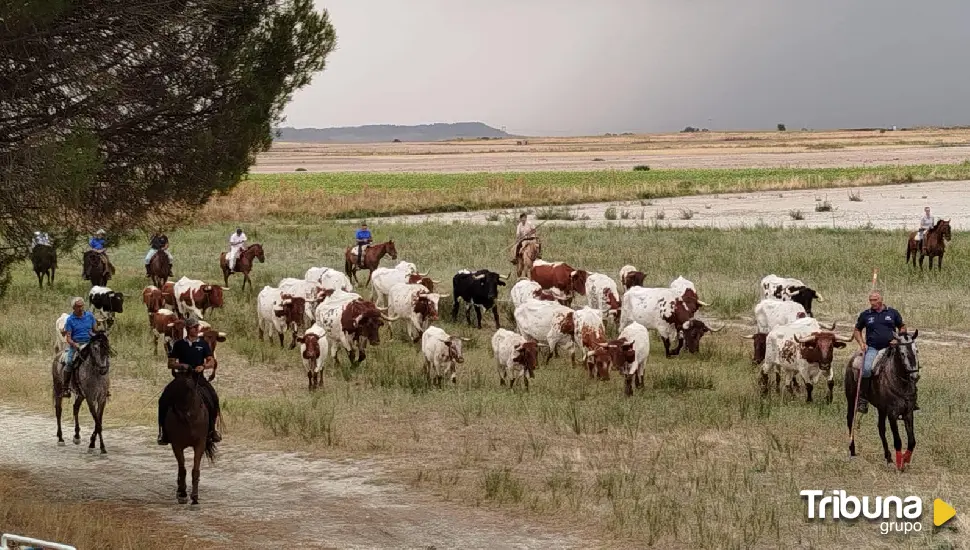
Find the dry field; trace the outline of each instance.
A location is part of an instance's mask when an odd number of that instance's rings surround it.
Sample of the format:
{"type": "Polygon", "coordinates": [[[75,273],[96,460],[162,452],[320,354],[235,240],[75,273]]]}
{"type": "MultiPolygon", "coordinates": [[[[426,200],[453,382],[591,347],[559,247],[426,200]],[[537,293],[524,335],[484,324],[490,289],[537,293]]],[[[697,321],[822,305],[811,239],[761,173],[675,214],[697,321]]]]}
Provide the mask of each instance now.
{"type": "MultiPolygon", "coordinates": [[[[949,334],[970,325],[965,300],[970,260],[964,250],[967,233],[955,233],[946,271],[922,275],[901,264],[902,232],[757,228],[737,230],[634,228],[619,233],[605,228],[548,227],[545,256],[613,275],[628,261],[644,270],[651,285],[665,285],[679,274],[690,278],[711,306],[702,317],[732,322],[721,334],[704,337],[701,354],[665,359],[653,338],[645,391],[624,399],[619,379],[595,383],[562,358],[539,368],[530,393],[500,388],[488,348],[492,325],[479,330],[444,316],[438,325],[470,339],[456,387],[429,388],[415,346],[386,337],[359,369],[328,367],[323,390],[310,396],[297,352],[256,340],[254,293],[240,291],[235,277],[225,306],[208,319],[231,337],[219,346],[220,368],[216,386],[224,400],[226,442],[215,465],[203,465],[200,511],[190,512],[174,503],[175,463],[168,450],[153,445],[154,401],[167,379],[162,357],[153,357],[143,309],[131,298],[111,337],[119,353],[112,365],[113,396],[106,413],[108,457],[88,457],[83,448],[55,446],[48,364],[53,321],[72,295],[85,293],[77,259],[64,258],[54,289],[39,289],[26,265],[16,275],[9,298],[0,306],[0,401],[19,410],[0,413],[0,431],[15,436],[0,452],[0,466],[28,470],[36,487],[67,502],[96,504],[116,522],[112,504],[164,521],[178,521],[183,532],[211,547],[262,547],[276,543],[308,547],[408,547],[737,548],[852,546],[885,547],[960,545],[964,523],[932,534],[929,503],[937,496],[963,510],[970,502],[970,441],[959,432],[970,398],[961,358],[966,340],[949,334]],[[838,320],[843,334],[862,306],[871,268],[879,266],[886,297],[923,336],[918,444],[911,469],[901,475],[884,465],[871,413],[860,421],[859,458],[847,461],[841,374],[848,351],[837,354],[835,403],[759,395],[746,332],[762,274],[800,275],[827,297],[816,313],[823,321],[838,320]],[[879,535],[876,523],[807,523],[799,489],[842,489],[862,495],[916,494],[924,498],[923,532],[916,536],[879,535]],[[59,485],[65,475],[73,481],[69,490],[59,485]],[[776,253],[763,253],[770,241],[776,253]]],[[[457,269],[486,267],[506,273],[509,228],[474,231],[456,224],[382,224],[375,226],[377,240],[393,234],[402,257],[446,282],[457,269]]],[[[249,237],[267,248],[267,263],[256,265],[254,289],[303,273],[310,265],[339,266],[338,254],[354,226],[295,218],[246,226],[249,237]]],[[[233,224],[213,224],[172,232],[177,275],[218,281],[217,256],[233,224]]],[[[111,251],[120,273],[109,285],[134,298],[145,284],[142,242],[111,251]]],[[[54,532],[40,517],[21,522],[34,536],[86,541],[79,527],[54,532]]],[[[82,432],[87,435],[91,420],[82,412],[82,432]]]]}
{"type": "Polygon", "coordinates": [[[311,172],[405,172],[438,173],[623,170],[643,163],[655,168],[824,168],[894,164],[907,165],[957,163],[970,158],[970,130],[945,130],[927,129],[899,131],[723,132],[629,135],[576,138],[541,138],[466,140],[425,143],[338,144],[280,143],[259,157],[252,171],[256,173],[292,172],[301,169],[311,172]]]}

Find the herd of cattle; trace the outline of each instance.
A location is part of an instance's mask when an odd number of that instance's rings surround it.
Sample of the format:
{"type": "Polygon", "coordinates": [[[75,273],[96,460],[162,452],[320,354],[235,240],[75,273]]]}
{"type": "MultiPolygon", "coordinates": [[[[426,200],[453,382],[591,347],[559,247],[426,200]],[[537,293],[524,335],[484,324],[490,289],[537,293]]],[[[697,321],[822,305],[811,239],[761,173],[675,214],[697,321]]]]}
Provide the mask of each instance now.
{"type": "MultiPolygon", "coordinates": [[[[453,276],[451,293],[442,294],[435,291],[440,282],[419,271],[413,263],[401,261],[395,268],[377,267],[372,273],[371,299],[360,296],[345,273],[325,267],[310,267],[302,278],[285,278],[275,287],[263,286],[256,299],[257,326],[260,340],[277,338],[283,348],[287,333],[291,334],[289,349],[299,347],[311,391],[320,386],[327,356],[337,365],[339,350],[343,350],[354,365],[365,360],[368,345],[379,345],[379,328],[403,324],[410,340],[421,345],[427,377],[439,386],[445,377],[456,382],[464,338],[456,337],[431,323],[439,319],[439,300],[453,296],[452,321],[456,320],[463,301],[467,323],[482,327],[482,310],[492,311],[495,328],[490,344],[502,385],[513,386],[520,377],[527,390],[538,364],[540,348],[547,351],[546,363],[567,350],[574,365],[579,351],[591,378],[606,380],[613,369],[624,376],[627,396],[643,385],[643,368],[650,351],[649,330],[657,333],[667,358],[679,354],[682,348],[696,354],[703,334],[719,332],[694,316],[704,305],[693,282],[679,276],[666,287],[644,288],[644,274],[628,264],[619,270],[619,286],[610,276],[574,268],[566,263],[537,260],[528,276],[511,285],[508,300],[499,299],[499,290],[509,278],[488,270],[462,270],[453,276]],[[516,330],[500,327],[499,305],[510,301],[516,330]],[[615,325],[619,335],[611,340],[606,337],[606,323],[615,325]],[[575,310],[571,305],[576,295],[585,296],[586,305],[575,310]],[[477,323],[472,320],[471,310],[475,309],[477,323]]],[[[757,330],[752,336],[755,362],[761,364],[762,384],[773,371],[778,385],[783,374],[789,388],[801,377],[811,402],[813,384],[825,377],[831,401],[833,381],[831,365],[833,348],[844,347],[848,338],[834,334],[834,325],[823,328],[812,316],[812,301],[823,301],[822,296],[799,280],[769,275],[761,280],[761,300],[754,308],[757,330]]],[[[203,320],[210,310],[223,307],[223,287],[184,277],[177,281],[144,288],[143,297],[157,353],[160,338],[167,350],[173,341],[185,336],[184,321],[190,315],[202,321],[202,335],[213,348],[227,336],[203,320]]],[[[87,299],[99,322],[111,327],[115,314],[123,312],[124,295],[105,287],[93,287],[87,299]]],[[[58,331],[67,317],[66,313],[57,320],[58,331]]]]}

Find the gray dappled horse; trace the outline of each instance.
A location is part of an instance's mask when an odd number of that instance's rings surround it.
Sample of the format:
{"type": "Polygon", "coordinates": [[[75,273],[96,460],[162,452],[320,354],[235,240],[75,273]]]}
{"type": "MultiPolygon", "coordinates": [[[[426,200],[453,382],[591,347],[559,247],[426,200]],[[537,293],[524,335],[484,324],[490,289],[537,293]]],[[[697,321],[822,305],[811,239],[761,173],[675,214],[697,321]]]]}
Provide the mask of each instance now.
{"type": "Polygon", "coordinates": [[[96,331],[89,343],[75,353],[73,375],[70,381],[63,380],[63,362],[66,358],[66,350],[55,357],[52,367],[53,387],[53,396],[58,428],[57,430],[58,444],[64,445],[61,423],[63,391],[67,386],[76,393],[73,407],[75,430],[73,441],[76,445],[80,443],[80,431],[78,415],[82,402],[87,401],[95,426],[90,439],[89,452],[93,452],[96,437],[99,441],[101,453],[106,454],[102,433],[102,420],[110,386],[109,373],[111,351],[107,335],[101,331],[96,331]]]}

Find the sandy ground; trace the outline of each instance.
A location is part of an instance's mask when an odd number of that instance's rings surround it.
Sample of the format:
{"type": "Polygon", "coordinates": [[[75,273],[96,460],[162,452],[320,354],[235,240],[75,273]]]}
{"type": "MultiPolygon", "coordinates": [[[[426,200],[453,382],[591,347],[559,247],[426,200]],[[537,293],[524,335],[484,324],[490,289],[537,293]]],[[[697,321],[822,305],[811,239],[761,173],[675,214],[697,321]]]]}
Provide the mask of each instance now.
{"type": "Polygon", "coordinates": [[[379,464],[364,460],[345,461],[309,460],[294,454],[252,452],[228,439],[222,444],[214,466],[203,461],[200,484],[200,506],[196,508],[175,503],[177,465],[169,447],[156,446],[154,430],[143,428],[107,428],[104,434],[108,455],[87,454],[87,444],[92,424],[85,405],[80,416],[82,445],[74,446],[66,432],[67,446],[57,447],[54,416],[42,416],[0,407],[0,432],[11,445],[0,445],[0,462],[58,481],[70,474],[73,484],[56,488],[62,495],[79,500],[107,500],[158,511],[212,541],[212,548],[587,548],[601,545],[595,541],[575,539],[561,532],[548,532],[522,520],[452,503],[444,503],[400,485],[386,482],[379,464]]]}
{"type": "Polygon", "coordinates": [[[399,172],[444,173],[524,171],[585,171],[614,169],[629,170],[635,165],[646,164],[654,168],[740,168],[773,167],[815,168],[896,164],[900,165],[958,163],[970,159],[970,147],[920,147],[908,146],[850,147],[843,149],[812,151],[778,148],[756,151],[744,148],[678,148],[659,150],[590,151],[572,152],[539,151],[439,154],[420,152],[411,154],[394,154],[396,149],[386,149],[393,154],[336,155],[325,146],[302,144],[302,148],[277,148],[259,156],[250,172],[257,173],[294,172],[298,167],[310,172],[399,172]]]}
{"type": "MultiPolygon", "coordinates": [[[[641,201],[584,204],[565,207],[577,216],[576,220],[549,220],[548,225],[599,226],[610,224],[622,226],[653,225],[676,227],[703,227],[726,228],[749,227],[759,225],[812,228],[821,227],[897,229],[916,229],[924,207],[929,205],[934,216],[950,220],[953,231],[970,229],[970,181],[932,182],[869,187],[705,195],[641,201]],[[629,219],[606,220],[604,214],[610,206],[615,206],[618,219],[624,211],[629,212],[629,219]],[[828,212],[816,212],[815,207],[827,200],[835,210],[828,212]],[[800,211],[805,219],[793,220],[791,211],[800,211]],[[863,200],[856,202],[849,199],[849,193],[857,194],[863,200]],[[685,211],[694,212],[690,220],[681,219],[685,211]],[[663,212],[663,220],[658,219],[658,212],[663,212]]],[[[491,210],[483,211],[404,216],[381,218],[382,223],[460,222],[465,223],[511,223],[510,218],[517,215],[518,210],[491,210]],[[489,222],[488,217],[500,216],[500,221],[489,222]]]]}

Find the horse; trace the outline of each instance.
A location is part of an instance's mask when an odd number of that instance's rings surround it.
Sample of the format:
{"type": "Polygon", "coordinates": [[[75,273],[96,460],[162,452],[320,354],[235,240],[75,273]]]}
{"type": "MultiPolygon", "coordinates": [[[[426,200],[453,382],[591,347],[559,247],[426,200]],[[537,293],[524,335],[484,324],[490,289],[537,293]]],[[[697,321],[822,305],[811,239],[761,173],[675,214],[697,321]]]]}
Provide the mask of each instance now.
{"type": "MultiPolygon", "coordinates": [[[[894,333],[895,343],[881,353],[883,357],[878,357],[874,367],[869,403],[878,410],[878,427],[884,450],[884,456],[888,465],[892,462],[885,431],[887,417],[889,421],[896,453],[895,462],[897,470],[902,471],[909,462],[916,444],[914,433],[913,411],[916,400],[916,384],[919,379],[918,351],[915,341],[918,336],[918,329],[911,333],[894,333]],[[900,417],[903,421],[907,434],[907,448],[905,452],[901,452],[901,441],[897,421],[900,417]]],[[[853,433],[853,424],[856,411],[856,391],[863,360],[862,353],[857,353],[849,361],[845,370],[844,383],[847,402],[847,425],[851,435],[853,433]]],[[[856,456],[854,435],[852,436],[849,447],[850,456],[856,456]]]]}
{"type": "Polygon", "coordinates": [[[172,264],[170,259],[165,250],[158,250],[152,257],[149,263],[148,270],[154,286],[162,288],[169,278],[172,277],[172,264]]]}
{"type": "Polygon", "coordinates": [[[524,276],[526,278],[530,277],[534,261],[539,258],[540,252],[540,246],[537,240],[531,239],[524,242],[519,249],[519,253],[516,258],[516,277],[520,278],[524,276]]]}
{"type": "Polygon", "coordinates": [[[238,273],[243,273],[244,277],[242,288],[244,290],[248,281],[250,289],[252,291],[252,284],[249,276],[256,258],[261,263],[265,263],[265,257],[263,247],[258,243],[254,243],[241,252],[235,263],[234,269],[230,271],[228,266],[227,253],[222,251],[219,259],[221,268],[223,273],[225,286],[228,287],[228,279],[231,274],[238,273]]]}
{"type": "Polygon", "coordinates": [[[200,466],[203,453],[209,460],[210,464],[214,462],[216,445],[208,436],[209,413],[205,405],[193,373],[182,371],[176,372],[174,380],[170,383],[175,390],[170,406],[164,418],[164,430],[178,464],[177,490],[176,497],[179,504],[187,503],[186,486],[185,449],[191,447],[193,451],[191,505],[198,505],[198,487],[200,476],[200,466]]]}
{"type": "Polygon", "coordinates": [[[89,452],[93,452],[96,438],[100,441],[100,454],[106,454],[102,433],[102,420],[110,386],[108,374],[112,352],[107,335],[101,331],[96,331],[87,345],[75,353],[73,375],[69,381],[63,380],[62,356],[66,356],[66,350],[55,357],[52,367],[54,405],[57,422],[57,436],[59,445],[64,445],[61,422],[63,391],[68,386],[76,392],[73,407],[75,430],[73,441],[75,445],[80,444],[80,430],[78,415],[82,402],[87,401],[95,426],[90,438],[89,452]]]}
{"type": "Polygon", "coordinates": [[[345,273],[348,277],[352,278],[355,284],[359,284],[356,274],[359,269],[364,269],[368,270],[368,278],[364,286],[369,286],[373,270],[377,268],[381,259],[385,255],[389,255],[393,261],[397,259],[397,253],[395,245],[392,239],[386,242],[369,246],[363,253],[361,260],[362,265],[358,267],[357,260],[357,254],[356,250],[357,246],[348,247],[345,251],[345,273]]]}
{"type": "Polygon", "coordinates": [[[929,257],[929,265],[928,269],[932,270],[932,261],[935,256],[938,260],[938,270],[942,268],[942,261],[945,250],[945,241],[951,241],[951,231],[949,220],[943,220],[941,219],[931,228],[926,231],[921,242],[915,240],[917,232],[910,233],[908,240],[906,254],[906,263],[909,264],[911,255],[913,267],[916,267],[917,261],[916,257],[918,252],[919,258],[919,266],[922,270],[924,257],[929,257]]]}
{"type": "Polygon", "coordinates": [[[33,270],[37,276],[40,289],[43,289],[43,276],[47,275],[49,288],[53,285],[53,280],[57,265],[57,256],[55,247],[47,245],[40,244],[35,246],[31,252],[31,259],[33,270]]]}
{"type": "Polygon", "coordinates": [[[115,268],[104,253],[97,253],[90,250],[85,252],[83,257],[85,278],[90,280],[93,286],[106,286],[111,277],[115,274],[115,268]]]}

